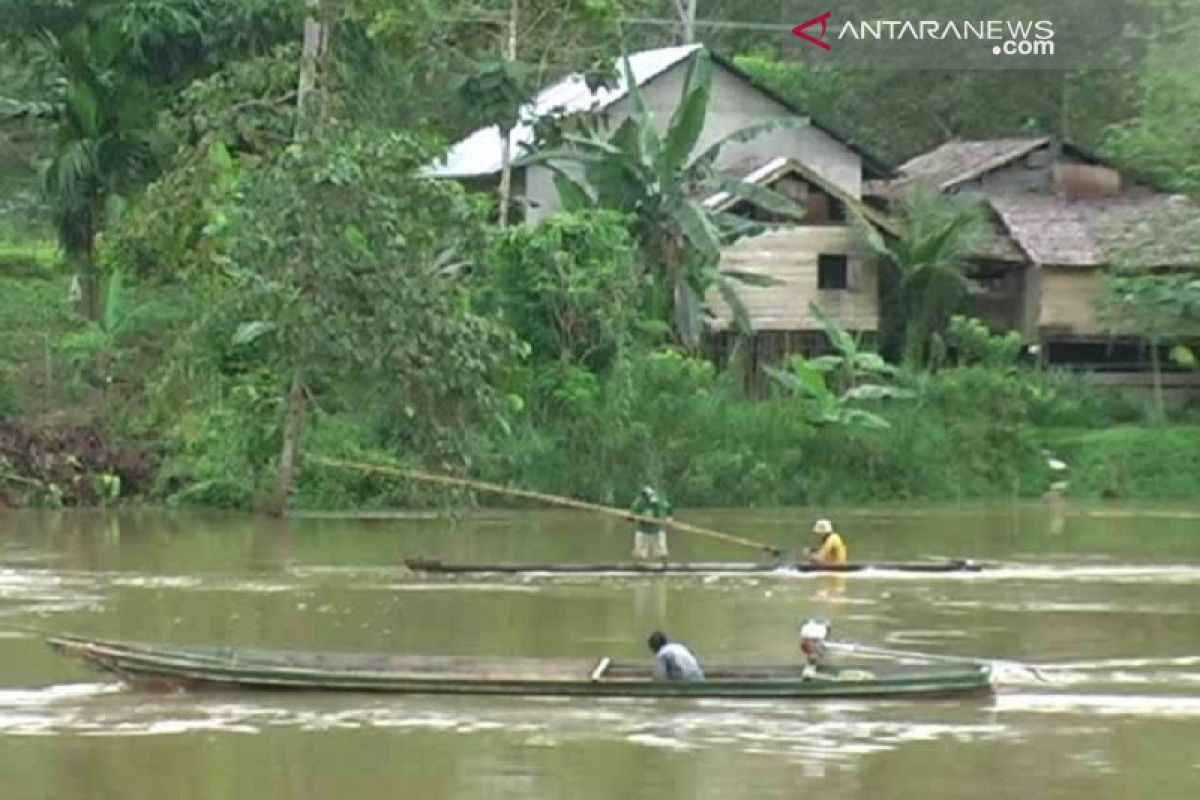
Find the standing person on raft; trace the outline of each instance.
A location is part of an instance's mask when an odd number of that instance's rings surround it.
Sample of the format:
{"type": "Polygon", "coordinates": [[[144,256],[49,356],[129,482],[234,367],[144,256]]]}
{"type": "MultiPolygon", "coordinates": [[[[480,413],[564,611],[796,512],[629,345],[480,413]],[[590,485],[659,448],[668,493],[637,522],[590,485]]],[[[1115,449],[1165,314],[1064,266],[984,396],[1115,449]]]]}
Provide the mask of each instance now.
{"type": "Polygon", "coordinates": [[[661,521],[670,521],[672,508],[669,502],[649,484],[645,484],[630,508],[631,513],[640,517],[650,517],[654,520],[638,520],[634,538],[633,557],[640,560],[658,559],[665,562],[668,556],[666,532],[661,521]]]}

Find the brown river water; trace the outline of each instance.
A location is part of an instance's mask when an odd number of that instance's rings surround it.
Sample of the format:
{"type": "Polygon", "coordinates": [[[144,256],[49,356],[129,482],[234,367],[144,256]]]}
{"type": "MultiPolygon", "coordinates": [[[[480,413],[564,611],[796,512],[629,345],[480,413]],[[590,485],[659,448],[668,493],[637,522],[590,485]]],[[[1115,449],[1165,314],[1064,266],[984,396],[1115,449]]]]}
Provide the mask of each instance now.
{"type": "MultiPolygon", "coordinates": [[[[0,511],[0,798],[337,800],[385,798],[790,798],[813,792],[823,799],[931,797],[1100,799],[1200,797],[1200,508],[1034,505],[832,510],[857,560],[894,560],[953,556],[1005,562],[993,573],[945,575],[702,575],[662,578],[601,576],[417,579],[399,564],[409,554],[475,561],[623,561],[631,538],[622,524],[559,511],[477,513],[461,519],[309,517],[281,523],[244,516],[156,511],[96,512],[0,511]],[[33,629],[147,641],[340,651],[646,659],[644,637],[656,627],[689,644],[704,661],[793,659],[797,624],[806,616],[830,617],[838,638],[884,647],[998,659],[1000,682],[995,698],[953,701],[800,701],[545,699],[238,692],[166,693],[132,690],[51,652],[33,629]]],[[[789,547],[807,545],[813,513],[805,509],[682,513],[680,518],[789,547]]],[[[673,534],[672,557],[699,560],[755,558],[722,543],[673,534]]]]}

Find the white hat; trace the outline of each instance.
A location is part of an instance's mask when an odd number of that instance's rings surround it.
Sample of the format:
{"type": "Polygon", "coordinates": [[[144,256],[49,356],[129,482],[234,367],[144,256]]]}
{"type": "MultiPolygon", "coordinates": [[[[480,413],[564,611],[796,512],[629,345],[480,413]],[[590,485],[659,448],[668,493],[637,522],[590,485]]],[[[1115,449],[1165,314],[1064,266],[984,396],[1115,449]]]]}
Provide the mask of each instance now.
{"type": "Polygon", "coordinates": [[[813,532],[819,534],[828,534],[833,532],[833,526],[831,520],[822,518],[817,520],[813,528],[813,532]]]}
{"type": "Polygon", "coordinates": [[[809,619],[802,624],[799,634],[801,639],[812,639],[823,640],[828,636],[830,624],[819,620],[809,619]]]}

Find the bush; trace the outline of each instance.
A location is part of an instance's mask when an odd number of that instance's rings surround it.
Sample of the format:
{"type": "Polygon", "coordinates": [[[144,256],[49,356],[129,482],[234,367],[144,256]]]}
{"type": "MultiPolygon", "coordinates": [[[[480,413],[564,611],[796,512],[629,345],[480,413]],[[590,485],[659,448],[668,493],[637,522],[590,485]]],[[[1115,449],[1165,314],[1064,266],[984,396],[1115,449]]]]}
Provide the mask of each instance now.
{"type": "Polygon", "coordinates": [[[1075,431],[1045,431],[1042,436],[1043,442],[1069,465],[1070,494],[1075,497],[1195,501],[1200,473],[1200,428],[1179,426],[1141,427],[1124,426],[1101,430],[1075,431]]]}

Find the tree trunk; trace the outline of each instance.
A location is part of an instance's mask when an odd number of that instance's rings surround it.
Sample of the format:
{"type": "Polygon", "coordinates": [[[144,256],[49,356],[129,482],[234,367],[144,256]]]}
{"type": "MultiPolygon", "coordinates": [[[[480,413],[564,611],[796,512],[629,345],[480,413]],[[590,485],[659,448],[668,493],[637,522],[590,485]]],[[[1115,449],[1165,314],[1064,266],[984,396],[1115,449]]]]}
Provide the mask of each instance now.
{"type": "Polygon", "coordinates": [[[89,201],[87,215],[84,223],[83,237],[77,255],[77,271],[80,295],[80,313],[92,322],[99,322],[102,312],[101,277],[95,261],[95,238],[98,227],[102,224],[105,202],[102,197],[94,197],[89,201]]]}
{"type": "Polygon", "coordinates": [[[681,25],[682,44],[692,44],[695,40],[695,22],[697,10],[698,0],[676,0],[676,5],[677,11],[680,17],[681,25]]]}
{"type": "Polygon", "coordinates": [[[1153,392],[1156,421],[1162,422],[1165,418],[1165,407],[1163,387],[1161,361],[1159,351],[1159,341],[1151,338],[1151,355],[1153,378],[1153,392]]]}
{"type": "Polygon", "coordinates": [[[293,375],[291,386],[287,399],[281,449],[279,460],[276,490],[270,510],[273,515],[281,517],[286,514],[289,499],[294,481],[296,464],[298,458],[303,428],[303,419],[305,400],[304,388],[300,371],[296,370],[293,375]]]}
{"type": "MultiPolygon", "coordinates": [[[[509,220],[509,208],[511,201],[512,172],[510,151],[511,129],[501,128],[501,169],[498,193],[499,211],[499,224],[501,228],[507,227],[509,220]]],[[[519,14],[519,0],[510,0],[509,9],[508,30],[504,56],[509,62],[515,62],[517,58],[517,41],[519,14]]]]}
{"type": "Polygon", "coordinates": [[[89,252],[80,257],[77,274],[79,285],[79,310],[82,315],[94,322],[99,321],[101,312],[100,291],[101,287],[100,274],[89,252]]]}
{"type": "Polygon", "coordinates": [[[509,209],[512,191],[511,187],[512,175],[510,152],[510,138],[511,132],[507,129],[501,129],[501,171],[498,192],[499,214],[499,224],[500,228],[506,228],[509,222],[509,209]]]}
{"type": "MultiPolygon", "coordinates": [[[[307,0],[308,13],[305,22],[297,94],[297,113],[293,139],[300,141],[312,137],[318,128],[323,109],[317,98],[316,91],[319,61],[326,55],[328,43],[328,27],[322,20],[323,9],[321,0],[307,0]]],[[[302,433],[305,396],[301,371],[297,367],[293,373],[291,385],[286,402],[285,418],[279,459],[276,490],[269,511],[276,516],[283,516],[286,512],[294,480],[302,433]]]]}
{"type": "Polygon", "coordinates": [[[317,85],[318,65],[326,53],[328,44],[328,26],[322,22],[322,13],[321,0],[307,0],[308,14],[304,23],[302,49],[297,94],[297,114],[294,133],[295,140],[302,140],[309,137],[315,129],[321,115],[319,106],[316,102],[315,90],[317,85]]]}

